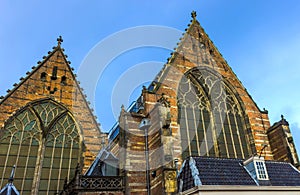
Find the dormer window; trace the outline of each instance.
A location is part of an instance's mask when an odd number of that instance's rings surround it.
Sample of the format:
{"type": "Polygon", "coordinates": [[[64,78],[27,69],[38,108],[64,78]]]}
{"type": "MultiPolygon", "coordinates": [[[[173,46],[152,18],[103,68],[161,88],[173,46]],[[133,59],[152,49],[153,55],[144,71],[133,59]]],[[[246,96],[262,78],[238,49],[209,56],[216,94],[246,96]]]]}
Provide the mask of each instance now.
{"type": "Polygon", "coordinates": [[[243,163],[246,169],[253,179],[254,179],[258,184],[260,180],[269,180],[269,179],[266,167],[265,162],[263,157],[254,156],[247,160],[243,163]]]}
{"type": "Polygon", "coordinates": [[[256,161],[255,164],[257,176],[259,180],[268,180],[268,177],[266,169],[265,162],[263,161],[264,162],[260,161],[256,161]]]}

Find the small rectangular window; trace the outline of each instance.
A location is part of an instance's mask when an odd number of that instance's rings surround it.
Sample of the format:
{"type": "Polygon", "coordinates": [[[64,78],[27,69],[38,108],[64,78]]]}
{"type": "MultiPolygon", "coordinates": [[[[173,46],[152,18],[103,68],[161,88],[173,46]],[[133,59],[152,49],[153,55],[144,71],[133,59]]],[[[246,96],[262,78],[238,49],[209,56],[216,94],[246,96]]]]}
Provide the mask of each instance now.
{"type": "Polygon", "coordinates": [[[268,176],[266,170],[265,163],[260,161],[256,161],[255,163],[257,174],[257,178],[260,180],[268,180],[268,176]]]}

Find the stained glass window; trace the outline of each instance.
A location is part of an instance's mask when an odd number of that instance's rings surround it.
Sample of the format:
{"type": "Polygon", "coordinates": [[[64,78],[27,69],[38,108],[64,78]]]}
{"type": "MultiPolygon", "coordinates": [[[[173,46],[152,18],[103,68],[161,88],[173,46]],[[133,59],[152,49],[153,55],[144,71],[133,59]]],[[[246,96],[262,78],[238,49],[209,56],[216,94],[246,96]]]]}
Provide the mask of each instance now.
{"type": "Polygon", "coordinates": [[[4,186],[9,174],[12,166],[16,164],[16,170],[14,184],[21,193],[25,195],[36,191],[40,194],[54,194],[62,189],[65,178],[69,179],[73,177],[73,174],[77,164],[80,160],[81,152],[81,147],[78,127],[70,112],[66,108],[51,100],[45,100],[29,104],[13,116],[5,123],[4,134],[0,139],[0,174],[1,179],[0,187],[4,186]]]}
{"type": "Polygon", "coordinates": [[[180,126],[182,153],[182,157],[185,158],[188,156],[210,156],[232,158],[245,158],[249,156],[250,152],[249,135],[246,134],[246,129],[243,111],[236,97],[228,85],[221,77],[214,74],[208,70],[193,69],[193,70],[184,75],[179,85],[178,92],[178,107],[179,111],[178,118],[178,122],[180,126]]]}

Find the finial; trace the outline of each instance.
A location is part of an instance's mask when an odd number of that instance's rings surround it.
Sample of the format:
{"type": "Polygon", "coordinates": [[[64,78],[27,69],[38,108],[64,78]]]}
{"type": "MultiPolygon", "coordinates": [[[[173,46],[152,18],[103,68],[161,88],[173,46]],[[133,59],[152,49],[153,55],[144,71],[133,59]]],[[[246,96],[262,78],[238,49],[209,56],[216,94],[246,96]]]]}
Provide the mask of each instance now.
{"type": "Polygon", "coordinates": [[[62,36],[60,36],[57,38],[58,46],[60,46],[63,41],[62,36]]]}
{"type": "Polygon", "coordinates": [[[284,115],[281,115],[281,119],[284,120],[284,115]]]}
{"type": "Polygon", "coordinates": [[[196,11],[192,11],[191,14],[192,18],[195,20],[197,15],[196,11]]]}
{"type": "Polygon", "coordinates": [[[8,178],[9,183],[12,183],[14,179],[15,169],[16,166],[14,165],[12,168],[11,174],[9,180],[8,178]]]}
{"type": "Polygon", "coordinates": [[[144,84],[142,87],[142,92],[146,92],[147,90],[147,88],[144,84]]]}

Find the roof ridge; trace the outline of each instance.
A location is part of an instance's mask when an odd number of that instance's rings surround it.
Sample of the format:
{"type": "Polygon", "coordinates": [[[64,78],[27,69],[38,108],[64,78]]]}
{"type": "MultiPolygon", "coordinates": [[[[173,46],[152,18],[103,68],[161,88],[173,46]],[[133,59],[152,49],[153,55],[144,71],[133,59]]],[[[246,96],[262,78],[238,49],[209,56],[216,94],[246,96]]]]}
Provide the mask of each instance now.
{"type": "Polygon", "coordinates": [[[231,158],[221,157],[217,157],[203,156],[190,156],[193,158],[202,158],[211,159],[226,160],[234,160],[243,161],[246,159],[235,158],[231,158]]]}
{"type": "Polygon", "coordinates": [[[289,162],[281,161],[277,160],[265,160],[265,162],[270,163],[283,164],[290,164],[293,165],[289,162]]]}

